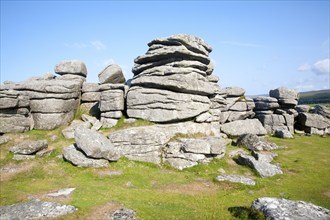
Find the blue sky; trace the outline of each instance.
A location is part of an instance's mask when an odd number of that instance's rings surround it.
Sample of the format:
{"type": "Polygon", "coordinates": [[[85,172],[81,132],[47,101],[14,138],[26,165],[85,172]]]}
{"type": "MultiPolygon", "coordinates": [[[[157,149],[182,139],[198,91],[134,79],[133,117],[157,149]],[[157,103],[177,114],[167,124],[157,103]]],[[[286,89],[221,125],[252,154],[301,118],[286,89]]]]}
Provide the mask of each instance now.
{"type": "Polygon", "coordinates": [[[132,77],[131,69],[137,56],[144,54],[148,50],[147,43],[153,39],[180,33],[192,34],[202,38],[214,48],[210,56],[215,64],[215,73],[220,77],[220,87],[235,86],[244,87],[249,95],[266,94],[271,89],[284,86],[300,91],[329,89],[329,50],[330,26],[329,21],[330,1],[169,1],[14,1],[1,1],[1,83],[8,80],[17,82],[49,72],[54,73],[54,66],[62,60],[77,59],[84,61],[88,71],[87,82],[98,82],[98,74],[108,64],[115,63],[121,65],[127,79],[132,77]]]}

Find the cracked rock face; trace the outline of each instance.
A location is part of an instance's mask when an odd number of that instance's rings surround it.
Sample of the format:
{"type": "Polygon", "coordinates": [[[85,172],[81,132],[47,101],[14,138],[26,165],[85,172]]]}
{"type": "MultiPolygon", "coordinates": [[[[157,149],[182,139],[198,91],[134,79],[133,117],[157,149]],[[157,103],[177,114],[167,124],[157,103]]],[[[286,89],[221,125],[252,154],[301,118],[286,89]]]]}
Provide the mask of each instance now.
{"type": "Polygon", "coordinates": [[[45,202],[38,200],[32,200],[32,201],[24,203],[19,204],[15,204],[7,206],[0,206],[0,213],[1,219],[19,220],[28,219],[38,219],[53,218],[72,213],[77,210],[74,206],[68,205],[64,205],[57,203],[49,202],[45,202]]]}
{"type": "Polygon", "coordinates": [[[326,220],[330,219],[330,210],[317,206],[313,204],[302,201],[294,201],[285,199],[277,198],[271,198],[265,197],[263,198],[259,198],[252,203],[252,208],[257,209],[263,212],[265,216],[271,220],[284,220],[288,219],[305,220],[326,220]]]}

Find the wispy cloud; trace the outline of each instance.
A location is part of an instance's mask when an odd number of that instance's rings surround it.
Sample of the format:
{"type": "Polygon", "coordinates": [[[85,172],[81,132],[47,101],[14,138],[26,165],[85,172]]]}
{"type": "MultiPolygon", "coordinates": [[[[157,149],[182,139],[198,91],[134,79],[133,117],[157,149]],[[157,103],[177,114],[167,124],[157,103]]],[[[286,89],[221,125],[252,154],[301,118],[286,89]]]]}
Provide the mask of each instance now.
{"type": "Polygon", "coordinates": [[[70,48],[79,49],[88,48],[92,48],[99,51],[101,50],[105,50],[107,47],[103,42],[99,40],[94,40],[96,41],[91,41],[88,43],[80,42],[68,43],[64,43],[64,46],[70,48]]]}
{"type": "Polygon", "coordinates": [[[91,46],[95,48],[97,50],[105,50],[106,49],[106,45],[99,40],[95,40],[97,41],[92,41],[90,42],[91,46]]]}
{"type": "Polygon", "coordinates": [[[330,72],[330,59],[326,59],[318,61],[317,62],[313,64],[312,71],[318,75],[322,75],[329,74],[330,72]]]}
{"type": "Polygon", "coordinates": [[[307,63],[300,65],[297,69],[297,71],[301,72],[305,72],[310,71],[311,67],[308,63],[307,63]]]}
{"type": "Polygon", "coordinates": [[[248,47],[261,48],[266,47],[265,45],[250,43],[241,42],[233,41],[222,41],[219,43],[226,45],[236,46],[243,47],[248,47]]]}

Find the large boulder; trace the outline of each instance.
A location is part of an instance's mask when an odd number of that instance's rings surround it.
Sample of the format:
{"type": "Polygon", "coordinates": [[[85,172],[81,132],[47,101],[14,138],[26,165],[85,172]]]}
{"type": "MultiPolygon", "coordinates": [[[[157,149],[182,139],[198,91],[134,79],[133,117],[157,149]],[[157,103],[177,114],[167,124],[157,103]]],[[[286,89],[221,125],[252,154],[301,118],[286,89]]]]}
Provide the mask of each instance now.
{"type": "Polygon", "coordinates": [[[321,115],[326,118],[329,119],[330,119],[330,108],[327,107],[323,105],[317,105],[312,109],[312,113],[321,115]]]}
{"type": "Polygon", "coordinates": [[[80,167],[89,167],[96,168],[107,167],[109,164],[108,160],[102,159],[97,159],[88,157],[80,150],[74,145],[71,145],[63,149],[63,158],[68,161],[72,163],[74,165],[80,167]]]}
{"type": "Polygon", "coordinates": [[[85,65],[82,61],[76,60],[64,60],[66,61],[62,61],[55,66],[55,73],[59,74],[60,75],[72,74],[73,75],[80,75],[86,77],[87,73],[87,70],[85,65]]]}
{"type": "Polygon", "coordinates": [[[109,65],[103,70],[98,74],[99,80],[101,84],[110,83],[114,84],[119,83],[125,83],[126,80],[123,74],[122,70],[120,66],[116,64],[112,64],[110,65],[109,65]]]}
{"type": "Polygon", "coordinates": [[[322,116],[323,115],[308,113],[300,113],[298,117],[298,123],[306,127],[311,127],[319,129],[324,129],[330,127],[330,119],[327,118],[322,116]]]}
{"type": "Polygon", "coordinates": [[[279,148],[276,144],[272,143],[270,143],[257,136],[258,135],[248,133],[248,134],[241,134],[237,140],[237,146],[244,146],[251,150],[256,151],[269,151],[274,150],[279,148]]]}
{"type": "Polygon", "coordinates": [[[233,136],[241,136],[239,135],[250,133],[250,134],[263,135],[267,134],[267,132],[258,119],[247,119],[245,120],[239,120],[231,122],[221,125],[221,131],[228,135],[233,136]]]}
{"type": "Polygon", "coordinates": [[[294,201],[281,198],[277,198],[263,197],[264,198],[259,198],[255,200],[252,204],[252,208],[260,210],[268,219],[273,220],[282,219],[317,220],[326,220],[330,219],[330,210],[313,204],[302,201],[294,201]]]}
{"type": "Polygon", "coordinates": [[[120,157],[120,156],[112,143],[104,136],[98,132],[87,128],[80,127],[75,129],[74,137],[75,137],[76,144],[77,148],[84,152],[88,157],[97,158],[95,159],[100,159],[102,158],[111,161],[117,161],[120,157]]]}
{"type": "Polygon", "coordinates": [[[286,88],[284,87],[279,87],[281,88],[274,89],[269,92],[270,97],[273,97],[279,100],[285,100],[283,99],[293,100],[297,100],[298,98],[298,94],[295,90],[286,88]]]}
{"type": "Polygon", "coordinates": [[[210,100],[205,96],[196,95],[194,94],[178,93],[166,90],[152,89],[148,88],[136,87],[132,87],[129,91],[127,95],[127,116],[134,118],[140,118],[155,122],[174,122],[192,118],[204,112],[208,111],[210,104],[210,100]]]}

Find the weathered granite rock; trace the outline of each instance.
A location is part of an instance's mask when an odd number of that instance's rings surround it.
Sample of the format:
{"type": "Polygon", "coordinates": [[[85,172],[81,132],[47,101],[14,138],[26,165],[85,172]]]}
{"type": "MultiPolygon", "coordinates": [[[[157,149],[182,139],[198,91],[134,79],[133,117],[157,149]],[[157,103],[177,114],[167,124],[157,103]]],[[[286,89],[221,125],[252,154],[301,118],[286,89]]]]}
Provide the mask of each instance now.
{"type": "Polygon", "coordinates": [[[206,77],[195,71],[195,69],[160,66],[154,68],[148,72],[144,71],[133,79],[131,83],[132,86],[138,86],[151,88],[162,89],[184,93],[203,95],[210,95],[215,93],[215,89],[206,77]]]}
{"type": "Polygon", "coordinates": [[[70,125],[70,126],[67,127],[62,130],[62,134],[66,139],[70,139],[74,138],[74,132],[76,128],[80,127],[89,128],[91,127],[91,123],[87,121],[87,123],[85,120],[85,122],[78,120],[73,120],[70,125]]]}
{"type": "Polygon", "coordinates": [[[212,124],[204,123],[183,122],[183,123],[156,125],[138,127],[134,127],[113,132],[108,137],[111,142],[115,147],[120,154],[130,159],[149,162],[155,163],[157,164],[161,162],[161,154],[162,150],[169,141],[173,137],[177,134],[195,134],[199,133],[207,135],[210,135],[215,132],[212,124]]]}
{"type": "Polygon", "coordinates": [[[34,124],[29,108],[30,108],[29,103],[29,97],[25,95],[20,94],[20,92],[12,90],[0,90],[0,133],[17,132],[25,132],[30,130],[34,128],[34,124]]]}
{"type": "Polygon", "coordinates": [[[287,130],[283,130],[283,129],[281,130],[276,130],[275,132],[275,136],[281,138],[293,138],[293,135],[287,130]]]}
{"type": "Polygon", "coordinates": [[[16,219],[20,220],[27,219],[37,219],[54,218],[75,212],[78,209],[73,206],[69,205],[63,205],[58,203],[50,202],[43,202],[39,200],[32,200],[32,201],[24,203],[5,206],[0,206],[0,213],[1,219],[16,219]]]}
{"type": "Polygon", "coordinates": [[[0,136],[0,145],[4,144],[10,141],[12,139],[8,136],[0,136]]]}
{"type": "Polygon", "coordinates": [[[32,114],[33,113],[63,113],[73,111],[77,108],[79,104],[79,100],[75,99],[66,99],[68,100],[61,99],[57,99],[50,98],[46,99],[38,99],[30,100],[30,105],[32,114]]]}
{"type": "Polygon", "coordinates": [[[122,209],[117,209],[111,216],[110,220],[136,220],[135,215],[135,211],[132,210],[127,208],[120,208],[122,209]]]}
{"type": "Polygon", "coordinates": [[[260,176],[264,178],[267,177],[273,176],[279,174],[283,174],[282,170],[276,165],[274,165],[262,160],[256,160],[254,157],[241,154],[240,154],[237,160],[238,163],[243,165],[247,165],[258,172],[260,176]]]}
{"type": "Polygon", "coordinates": [[[99,92],[84,92],[86,93],[82,93],[81,101],[84,102],[96,102],[100,100],[100,97],[101,93],[99,92]]]}
{"type": "Polygon", "coordinates": [[[51,130],[63,125],[68,125],[72,120],[74,116],[74,112],[72,111],[65,113],[34,113],[32,114],[34,122],[35,123],[34,126],[35,129],[44,130],[51,130]]]}
{"type": "Polygon", "coordinates": [[[298,113],[308,113],[311,108],[309,105],[297,105],[296,108],[295,108],[298,113]]]}
{"type": "Polygon", "coordinates": [[[228,135],[233,136],[241,136],[239,135],[250,133],[250,134],[263,135],[267,134],[267,132],[258,119],[247,119],[245,120],[239,120],[231,122],[221,125],[221,131],[228,135]]]}
{"type": "Polygon", "coordinates": [[[252,204],[251,208],[257,209],[264,213],[265,216],[271,220],[293,219],[302,220],[326,220],[330,219],[330,210],[313,204],[302,201],[294,201],[281,198],[277,198],[263,197],[264,198],[259,198],[255,200],[252,204]]]}
{"type": "Polygon", "coordinates": [[[277,99],[282,99],[293,100],[297,100],[298,98],[298,94],[295,90],[286,88],[285,87],[281,87],[273,90],[270,90],[269,93],[270,97],[273,97],[277,99]]]}
{"type": "Polygon", "coordinates": [[[326,118],[321,115],[317,114],[305,113],[300,113],[298,117],[298,123],[306,127],[311,127],[319,129],[324,129],[330,127],[330,119],[326,118]]]}
{"type": "Polygon", "coordinates": [[[111,161],[117,161],[120,157],[113,144],[104,136],[96,131],[81,127],[80,127],[76,129],[74,134],[77,148],[81,150],[89,157],[100,159],[102,158],[111,161]]]}
{"type": "Polygon", "coordinates": [[[106,90],[108,91],[103,91],[101,92],[100,103],[99,107],[101,112],[116,111],[120,111],[124,110],[124,92],[121,90],[106,90]]]}
{"type": "Polygon", "coordinates": [[[317,105],[312,109],[312,113],[316,114],[321,115],[326,118],[329,119],[330,119],[330,108],[327,107],[323,105],[317,105]]]}
{"type": "Polygon", "coordinates": [[[27,155],[19,154],[15,154],[12,159],[14,160],[21,161],[26,160],[30,160],[35,159],[35,155],[27,155]]]}
{"type": "Polygon", "coordinates": [[[11,147],[10,148],[9,150],[13,153],[16,154],[24,154],[26,155],[33,154],[39,151],[48,147],[48,145],[47,140],[37,140],[39,141],[23,142],[21,143],[11,147]]]}
{"type": "Polygon", "coordinates": [[[249,178],[243,176],[233,175],[228,175],[222,174],[224,175],[221,175],[217,177],[216,178],[217,181],[227,181],[231,182],[240,183],[247,185],[255,185],[256,183],[255,181],[249,178]]]}
{"type": "Polygon", "coordinates": [[[98,74],[99,80],[101,84],[108,83],[114,83],[112,84],[120,83],[124,84],[126,80],[123,74],[122,70],[120,66],[116,64],[113,64],[109,65],[103,70],[98,74]]]}
{"type": "Polygon", "coordinates": [[[59,74],[60,75],[70,74],[75,75],[80,75],[86,77],[87,73],[87,70],[85,65],[82,61],[76,60],[68,60],[58,63],[55,67],[55,73],[59,74]]]}
{"type": "Polygon", "coordinates": [[[86,82],[82,84],[82,93],[91,92],[98,92],[100,91],[99,86],[100,88],[99,84],[95,83],[90,83],[86,82]]]}
{"type": "Polygon", "coordinates": [[[245,94],[245,90],[243,88],[237,87],[227,87],[226,86],[225,91],[228,97],[239,97],[244,95],[245,94]]]}
{"type": "Polygon", "coordinates": [[[208,111],[210,104],[210,100],[205,96],[195,95],[193,94],[177,93],[166,90],[151,89],[139,87],[132,87],[129,91],[127,95],[127,113],[129,117],[136,118],[140,118],[155,122],[174,122],[192,118],[204,112],[208,111]]]}
{"type": "Polygon", "coordinates": [[[71,145],[63,149],[63,155],[64,159],[70,162],[74,165],[80,167],[90,167],[97,168],[106,167],[110,164],[109,163],[107,160],[103,159],[96,159],[87,157],[83,152],[75,147],[75,145],[71,145]]]}
{"type": "Polygon", "coordinates": [[[249,134],[244,134],[240,135],[237,141],[237,146],[244,146],[251,150],[256,151],[269,151],[281,148],[276,145],[276,144],[265,141],[259,137],[257,135],[248,133],[249,134]]]}
{"type": "Polygon", "coordinates": [[[118,120],[119,119],[113,118],[101,117],[101,121],[103,129],[104,128],[109,128],[113,127],[117,124],[118,120]]]}

